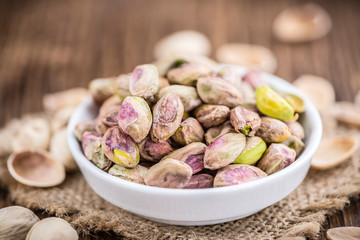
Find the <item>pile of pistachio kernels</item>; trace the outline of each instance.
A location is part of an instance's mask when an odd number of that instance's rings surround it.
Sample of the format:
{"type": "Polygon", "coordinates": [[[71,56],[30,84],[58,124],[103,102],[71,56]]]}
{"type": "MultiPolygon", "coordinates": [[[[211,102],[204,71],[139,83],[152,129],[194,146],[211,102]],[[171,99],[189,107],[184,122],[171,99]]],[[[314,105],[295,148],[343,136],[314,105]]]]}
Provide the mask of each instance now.
{"type": "Polygon", "coordinates": [[[200,56],[172,56],[154,63],[137,66],[131,73],[112,78],[96,79],[90,82],[89,88],[93,99],[100,107],[98,116],[94,121],[80,122],[75,129],[75,135],[81,143],[85,156],[99,168],[117,177],[137,183],[166,188],[183,188],[187,189],[219,187],[239,184],[255,180],[277,172],[293,163],[303,148],[304,130],[296,118],[305,110],[303,101],[295,95],[273,90],[264,80],[263,72],[248,71],[244,76],[240,76],[238,67],[217,64],[208,58],[200,56]]]}

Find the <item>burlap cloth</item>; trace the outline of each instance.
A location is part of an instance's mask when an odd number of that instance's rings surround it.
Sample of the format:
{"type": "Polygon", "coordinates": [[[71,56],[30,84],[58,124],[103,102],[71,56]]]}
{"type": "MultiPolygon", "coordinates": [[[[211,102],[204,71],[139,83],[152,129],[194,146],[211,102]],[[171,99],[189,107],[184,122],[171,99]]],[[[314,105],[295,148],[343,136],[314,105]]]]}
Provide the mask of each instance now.
{"type": "MultiPolygon", "coordinates": [[[[87,233],[99,231],[112,231],[128,239],[256,239],[295,239],[316,238],[319,234],[322,224],[326,219],[326,215],[332,211],[343,208],[348,201],[349,196],[360,193],[360,150],[353,157],[338,167],[325,171],[310,170],[303,183],[292,193],[288,197],[258,213],[246,218],[226,223],[208,226],[190,227],[173,226],[157,223],[144,219],[112,205],[99,197],[89,187],[80,173],[68,174],[65,182],[58,187],[43,189],[28,187],[14,181],[7,171],[6,164],[6,157],[0,158],[0,184],[8,190],[10,197],[16,204],[24,206],[34,210],[41,210],[63,218],[70,222],[80,233],[87,233]]],[[[342,129],[337,130],[337,134],[358,134],[359,129],[342,129]]]]}

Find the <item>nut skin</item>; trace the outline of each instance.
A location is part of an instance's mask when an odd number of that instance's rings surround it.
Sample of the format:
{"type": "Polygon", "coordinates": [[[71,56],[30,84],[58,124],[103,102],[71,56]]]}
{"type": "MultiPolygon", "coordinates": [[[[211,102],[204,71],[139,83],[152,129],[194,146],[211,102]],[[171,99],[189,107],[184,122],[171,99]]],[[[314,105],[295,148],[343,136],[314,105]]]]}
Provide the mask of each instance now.
{"type": "Polygon", "coordinates": [[[264,114],[270,117],[285,121],[290,121],[294,119],[294,114],[295,114],[294,110],[290,104],[282,97],[268,86],[261,86],[263,87],[258,87],[255,92],[256,102],[258,109],[264,114]]]}
{"type": "Polygon", "coordinates": [[[174,149],[171,145],[169,140],[168,140],[164,142],[155,142],[150,138],[152,137],[146,137],[139,145],[140,154],[142,158],[147,160],[157,162],[159,161],[164,157],[174,151],[174,149]]]}
{"type": "Polygon", "coordinates": [[[121,166],[117,164],[115,164],[109,169],[108,173],[112,175],[120,178],[125,180],[141,184],[145,184],[144,179],[144,177],[148,169],[147,168],[140,165],[135,166],[137,167],[132,168],[128,168],[121,166]]]}
{"type": "Polygon", "coordinates": [[[112,127],[107,129],[102,139],[101,147],[103,152],[104,152],[105,156],[115,163],[125,167],[133,168],[138,164],[140,157],[138,148],[135,142],[131,137],[127,135],[118,127],[112,127]]]}
{"type": "Polygon", "coordinates": [[[228,133],[235,133],[235,129],[232,126],[230,122],[231,121],[226,121],[226,122],[218,126],[210,128],[206,131],[205,136],[206,144],[210,145],[213,142],[220,137],[228,133]]]}
{"type": "Polygon", "coordinates": [[[254,70],[251,70],[247,72],[243,78],[243,81],[249,84],[254,90],[259,87],[263,86],[267,86],[267,84],[265,81],[262,73],[258,71],[254,70]]]}
{"type": "Polygon", "coordinates": [[[189,117],[182,122],[181,123],[178,129],[174,134],[172,138],[175,142],[181,145],[187,145],[193,142],[202,142],[204,138],[204,131],[202,127],[198,121],[194,118],[193,117],[189,117]]]}
{"type": "Polygon", "coordinates": [[[266,143],[259,137],[254,136],[252,137],[248,137],[246,143],[244,150],[234,162],[234,163],[241,164],[246,164],[250,165],[256,163],[262,156],[265,151],[266,151],[267,147],[266,143]]]}
{"type": "Polygon", "coordinates": [[[296,136],[301,140],[303,140],[305,138],[305,134],[304,129],[300,123],[296,121],[291,121],[293,122],[286,122],[286,124],[288,127],[292,135],[296,136]]]}
{"type": "Polygon", "coordinates": [[[230,114],[230,109],[226,106],[205,104],[195,109],[194,113],[196,118],[201,124],[204,128],[209,128],[215,126],[216,126],[224,122],[228,119],[230,114]]]}
{"type": "Polygon", "coordinates": [[[187,189],[193,189],[208,188],[212,188],[213,186],[214,177],[208,174],[195,174],[197,175],[193,175],[190,180],[186,185],[184,188],[187,189]]]}
{"type": "Polygon", "coordinates": [[[153,110],[153,123],[151,131],[151,136],[153,140],[159,142],[163,142],[170,138],[175,132],[178,128],[181,122],[184,112],[184,108],[182,103],[178,95],[172,93],[168,93],[157,102],[153,110]]]}
{"type": "Polygon", "coordinates": [[[212,69],[208,66],[203,64],[199,64],[193,63],[195,64],[184,64],[177,68],[175,68],[171,70],[167,73],[167,79],[168,77],[170,83],[177,84],[179,84],[189,86],[195,86],[198,79],[202,77],[210,75],[212,71],[212,69]]]}
{"type": "Polygon", "coordinates": [[[126,97],[131,95],[129,87],[131,74],[122,74],[115,78],[112,84],[113,92],[118,98],[123,99],[126,97]]]}
{"type": "Polygon", "coordinates": [[[193,171],[191,167],[185,163],[181,161],[169,158],[168,158],[154,165],[149,169],[145,175],[144,180],[147,185],[168,188],[182,188],[186,186],[190,180],[193,173],[193,171]]]}
{"type": "Polygon", "coordinates": [[[214,179],[214,187],[222,187],[241,184],[246,182],[253,181],[260,178],[268,176],[267,175],[267,174],[258,168],[250,165],[240,164],[233,164],[225,167],[219,170],[218,171],[214,179]]]}
{"type": "Polygon", "coordinates": [[[184,111],[187,112],[191,111],[195,108],[201,105],[201,101],[199,97],[195,88],[190,86],[176,85],[170,85],[159,90],[157,94],[157,99],[159,99],[166,95],[168,93],[172,93],[177,94],[180,98],[184,106],[184,111]]]}
{"type": "Polygon", "coordinates": [[[144,98],[146,100],[150,100],[151,102],[154,98],[154,96],[157,92],[159,87],[159,76],[157,68],[154,65],[150,64],[143,64],[145,65],[140,65],[135,68],[131,75],[130,80],[129,86],[131,95],[132,95],[144,98]]]}
{"type": "Polygon", "coordinates": [[[114,94],[113,85],[114,80],[115,82],[116,77],[112,77],[108,78],[100,78],[92,80],[89,84],[89,91],[94,101],[98,104],[102,104],[103,102],[114,94]]]}
{"type": "Polygon", "coordinates": [[[239,106],[232,109],[230,115],[230,121],[235,130],[235,131],[240,132],[248,136],[254,136],[257,131],[260,127],[261,123],[261,120],[259,114],[244,107],[240,106],[239,106]]]}
{"type": "Polygon", "coordinates": [[[291,135],[290,137],[282,142],[282,144],[284,144],[290,148],[295,150],[297,156],[301,153],[305,145],[300,138],[294,135],[291,135]]]}
{"type": "Polygon", "coordinates": [[[257,167],[264,171],[265,173],[269,175],[281,170],[292,164],[295,160],[296,154],[295,150],[290,148],[287,146],[283,144],[273,143],[268,148],[264,154],[261,160],[258,162],[257,167]]]}
{"type": "Polygon", "coordinates": [[[88,160],[89,160],[95,165],[99,168],[105,170],[109,169],[112,163],[104,154],[102,150],[101,144],[102,140],[102,134],[95,132],[85,132],[82,137],[82,147],[84,154],[88,160]]]}
{"type": "Polygon", "coordinates": [[[118,121],[117,122],[120,127],[123,131],[125,133],[132,137],[136,142],[141,142],[148,134],[151,128],[152,122],[152,116],[150,108],[145,100],[139,97],[133,96],[129,96],[124,99],[117,116],[118,121]]]}
{"type": "Polygon", "coordinates": [[[215,169],[219,169],[226,166],[235,161],[240,154],[241,154],[245,147],[246,142],[246,138],[244,134],[240,133],[229,133],[222,136],[216,140],[210,145],[206,147],[204,158],[204,167],[208,169],[214,170],[215,169]]]}
{"type": "Polygon", "coordinates": [[[266,143],[277,143],[281,142],[285,140],[291,136],[291,133],[289,129],[286,124],[279,120],[273,118],[267,117],[261,117],[261,123],[260,127],[256,133],[256,136],[258,136],[262,138],[266,143]]]}
{"type": "Polygon", "coordinates": [[[203,102],[210,104],[218,104],[227,106],[231,108],[240,105],[242,102],[241,91],[227,82],[223,79],[218,77],[203,77],[198,79],[197,84],[197,88],[198,94],[203,102]]]}

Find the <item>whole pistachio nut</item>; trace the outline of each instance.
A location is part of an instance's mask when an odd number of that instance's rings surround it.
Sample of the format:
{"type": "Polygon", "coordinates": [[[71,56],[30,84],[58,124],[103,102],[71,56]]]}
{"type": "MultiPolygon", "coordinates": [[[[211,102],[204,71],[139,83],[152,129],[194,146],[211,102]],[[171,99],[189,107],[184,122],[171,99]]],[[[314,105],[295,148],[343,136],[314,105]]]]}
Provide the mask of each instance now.
{"type": "Polygon", "coordinates": [[[114,82],[116,78],[115,77],[112,77],[108,78],[100,78],[92,80],[89,84],[89,91],[94,101],[99,104],[102,104],[103,102],[114,94],[113,83],[114,82]]]}
{"type": "Polygon", "coordinates": [[[241,91],[227,82],[223,79],[218,77],[203,77],[198,79],[197,84],[197,88],[198,94],[203,102],[210,104],[217,104],[224,105],[230,107],[236,107],[242,103],[241,91]]]}
{"type": "Polygon", "coordinates": [[[294,135],[291,135],[290,137],[282,142],[280,143],[284,144],[290,148],[295,150],[297,157],[300,154],[304,147],[304,144],[300,138],[294,135]]]}
{"type": "Polygon", "coordinates": [[[265,142],[270,143],[277,143],[281,142],[285,140],[291,136],[291,133],[289,129],[285,123],[279,120],[273,118],[267,117],[261,117],[261,123],[260,127],[255,135],[261,137],[265,142]]]}
{"type": "Polygon", "coordinates": [[[261,86],[263,87],[258,87],[255,92],[256,101],[258,109],[264,114],[270,117],[276,118],[285,121],[289,121],[293,120],[294,116],[294,110],[292,106],[282,97],[268,86],[261,86]]]}
{"type": "Polygon", "coordinates": [[[70,107],[75,107],[77,106],[86,99],[89,95],[89,93],[87,89],[83,88],[74,88],[62,91],[48,94],[45,94],[43,98],[43,106],[46,111],[51,112],[55,112],[63,108],[70,107]]]}
{"type": "Polygon", "coordinates": [[[131,95],[129,87],[130,82],[130,78],[131,74],[122,74],[115,78],[112,84],[113,89],[113,93],[121,99],[123,99],[126,97],[131,95]]]}
{"type": "Polygon", "coordinates": [[[217,70],[216,75],[216,76],[221,78],[223,79],[233,86],[239,89],[241,89],[242,79],[239,73],[239,69],[237,67],[233,66],[229,66],[225,65],[226,66],[222,66],[217,70]]]}
{"type": "Polygon", "coordinates": [[[230,121],[235,130],[235,131],[240,132],[248,136],[254,136],[257,131],[260,127],[261,123],[261,120],[259,114],[244,107],[240,106],[239,106],[232,109],[230,115],[230,121]]]}
{"type": "Polygon", "coordinates": [[[159,90],[170,85],[170,84],[167,78],[163,77],[159,77],[159,90]]]}
{"type": "Polygon", "coordinates": [[[194,118],[193,117],[189,117],[182,122],[181,123],[178,129],[174,134],[172,138],[175,142],[181,145],[185,145],[189,144],[193,142],[202,142],[204,137],[204,131],[202,127],[198,121],[194,118]]]}
{"type": "Polygon", "coordinates": [[[170,85],[159,90],[158,94],[157,95],[157,99],[159,99],[166,95],[166,94],[171,93],[177,94],[180,98],[184,106],[184,111],[188,112],[201,105],[201,101],[199,97],[195,88],[194,87],[179,85],[170,85]]]}
{"type": "Polygon", "coordinates": [[[233,164],[225,167],[219,170],[218,171],[214,179],[214,187],[221,187],[241,184],[242,183],[253,181],[260,178],[265,177],[268,175],[260,169],[256,167],[250,165],[242,164],[233,164]]]}
{"type": "Polygon", "coordinates": [[[286,122],[286,124],[288,127],[292,135],[296,136],[302,140],[304,139],[305,135],[304,129],[300,123],[296,121],[292,121],[290,122],[286,122]]]}
{"type": "Polygon", "coordinates": [[[230,111],[229,107],[221,105],[215,105],[205,104],[200,106],[196,109],[194,113],[196,118],[201,124],[204,128],[207,128],[211,127],[216,126],[224,122],[229,118],[230,112],[230,111]]]}
{"type": "Polygon", "coordinates": [[[137,96],[141,97],[147,100],[153,100],[154,96],[157,92],[159,87],[159,74],[157,69],[154,65],[150,64],[143,64],[145,65],[140,65],[135,68],[131,75],[130,79],[130,83],[129,85],[131,94],[137,96]]]}
{"type": "Polygon", "coordinates": [[[183,188],[190,181],[193,171],[191,167],[185,163],[181,161],[169,158],[158,163],[154,165],[149,169],[145,175],[144,180],[147,185],[168,188],[183,188]]]}
{"type": "Polygon", "coordinates": [[[265,173],[269,175],[281,170],[285,168],[291,164],[295,161],[296,154],[295,150],[290,148],[284,144],[278,143],[272,143],[265,152],[263,156],[257,165],[257,167],[264,171],[265,173]]]}
{"type": "Polygon", "coordinates": [[[243,77],[243,81],[249,84],[254,90],[259,87],[263,86],[267,86],[267,84],[264,78],[264,74],[262,72],[255,70],[249,70],[243,77]]]}
{"type": "Polygon", "coordinates": [[[89,160],[95,165],[99,168],[102,169],[106,170],[110,167],[112,163],[105,155],[102,150],[101,141],[102,143],[102,134],[94,132],[85,132],[82,137],[82,148],[87,159],[89,160]]]}
{"type": "Polygon", "coordinates": [[[208,174],[195,174],[197,175],[193,175],[190,180],[186,185],[184,188],[187,189],[193,189],[208,188],[212,188],[213,186],[214,177],[208,174]]]}
{"type": "Polygon", "coordinates": [[[162,142],[155,142],[150,138],[152,137],[147,137],[139,144],[139,148],[141,157],[144,159],[157,162],[164,157],[170,153],[174,151],[174,149],[171,145],[169,140],[162,142]]]}
{"type": "Polygon", "coordinates": [[[212,71],[212,70],[208,65],[202,64],[198,64],[194,63],[196,64],[184,64],[177,68],[175,68],[171,70],[167,73],[167,78],[169,79],[170,83],[191,86],[195,86],[198,79],[202,77],[210,75],[212,71]]]}
{"type": "Polygon", "coordinates": [[[210,145],[213,142],[218,138],[228,133],[235,133],[235,130],[231,124],[230,121],[226,121],[226,122],[218,126],[210,128],[206,131],[205,136],[206,144],[210,145]]]}
{"type": "Polygon", "coordinates": [[[102,139],[102,151],[104,152],[105,156],[115,163],[123,166],[131,168],[135,167],[138,163],[140,158],[139,150],[135,142],[131,137],[127,135],[118,127],[112,127],[107,129],[102,139]]]}
{"type": "Polygon", "coordinates": [[[205,152],[204,161],[204,167],[208,169],[214,170],[215,169],[219,169],[226,166],[235,161],[240,154],[241,154],[245,147],[246,142],[246,138],[244,134],[240,133],[229,133],[222,136],[216,140],[210,145],[206,148],[205,152]]]}
{"type": "Polygon", "coordinates": [[[159,100],[154,107],[153,112],[153,123],[151,131],[151,136],[154,141],[163,142],[172,136],[178,128],[181,122],[184,112],[184,107],[178,95],[172,93],[168,93],[159,100]]]}
{"type": "Polygon", "coordinates": [[[136,183],[145,184],[144,179],[144,177],[146,173],[148,170],[147,168],[140,165],[135,166],[137,167],[132,168],[128,168],[121,166],[117,164],[115,164],[109,169],[108,173],[112,175],[128,181],[134,182],[136,183]]]}
{"type": "Polygon", "coordinates": [[[305,110],[305,104],[303,100],[301,98],[294,94],[286,93],[280,93],[283,98],[292,106],[295,112],[299,113],[303,113],[305,110]]]}
{"type": "Polygon", "coordinates": [[[262,156],[265,151],[266,151],[267,147],[266,143],[259,137],[254,136],[252,137],[247,138],[245,147],[241,154],[237,158],[234,162],[235,163],[242,164],[246,164],[250,165],[256,163],[262,156]]]}
{"type": "Polygon", "coordinates": [[[137,142],[141,142],[148,134],[150,130],[152,123],[152,116],[150,108],[145,100],[139,97],[133,96],[127,96],[124,100],[119,111],[118,118],[118,123],[123,132],[127,134],[133,138],[137,142]]]}

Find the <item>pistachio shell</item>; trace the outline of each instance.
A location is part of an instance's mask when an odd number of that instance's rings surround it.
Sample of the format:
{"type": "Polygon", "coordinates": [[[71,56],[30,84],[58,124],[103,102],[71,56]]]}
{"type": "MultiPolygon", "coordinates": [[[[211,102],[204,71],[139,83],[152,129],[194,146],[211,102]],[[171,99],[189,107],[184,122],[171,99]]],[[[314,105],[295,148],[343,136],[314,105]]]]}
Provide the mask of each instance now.
{"type": "Polygon", "coordinates": [[[195,86],[198,79],[202,77],[210,75],[212,71],[212,69],[208,66],[204,64],[192,63],[194,64],[184,64],[177,68],[175,68],[171,70],[167,73],[167,78],[169,79],[170,83],[177,84],[192,86],[195,86]]]}
{"type": "Polygon", "coordinates": [[[142,158],[151,161],[158,161],[170,153],[174,151],[174,149],[171,145],[169,140],[162,142],[155,142],[149,137],[147,137],[139,144],[140,154],[142,158]]]}
{"type": "Polygon", "coordinates": [[[282,142],[282,144],[284,144],[290,148],[294,149],[296,153],[297,157],[300,154],[303,149],[305,145],[301,140],[300,138],[294,135],[291,135],[290,137],[282,142]]]}
{"type": "Polygon", "coordinates": [[[239,106],[232,109],[230,115],[230,121],[235,130],[235,131],[240,132],[248,136],[254,136],[261,124],[261,120],[259,114],[241,106],[239,106]]]}
{"type": "Polygon", "coordinates": [[[217,139],[222,136],[228,133],[235,133],[235,131],[230,122],[231,121],[227,121],[221,125],[215,127],[209,128],[205,134],[205,139],[207,144],[209,145],[217,139]]]}
{"type": "Polygon", "coordinates": [[[140,165],[135,166],[137,167],[132,168],[128,168],[121,166],[117,164],[115,164],[110,168],[108,173],[114,176],[121,178],[125,180],[142,184],[145,184],[144,179],[144,177],[148,169],[147,168],[140,165]]]}
{"type": "Polygon", "coordinates": [[[69,121],[71,116],[75,109],[76,108],[71,107],[67,107],[59,110],[56,112],[55,113],[50,122],[51,132],[55,132],[62,128],[67,126],[68,122],[69,121]]]}
{"type": "Polygon", "coordinates": [[[212,188],[213,186],[214,177],[208,174],[196,174],[198,175],[193,175],[190,180],[186,185],[184,188],[187,189],[193,189],[208,188],[212,188]]]}
{"type": "Polygon", "coordinates": [[[291,136],[291,133],[287,125],[279,120],[272,118],[266,117],[262,117],[261,120],[261,124],[259,129],[256,134],[256,136],[258,136],[262,138],[265,142],[270,143],[277,142],[281,142],[285,140],[291,136]]]}
{"type": "Polygon", "coordinates": [[[297,137],[302,140],[305,138],[305,134],[304,129],[300,123],[296,121],[291,121],[293,122],[286,122],[286,124],[288,127],[292,135],[296,136],[297,137]]]}
{"type": "Polygon", "coordinates": [[[110,167],[112,163],[105,155],[102,150],[101,144],[102,140],[102,134],[101,134],[94,132],[85,132],[82,137],[82,148],[87,159],[94,163],[98,168],[106,170],[110,167]]]}
{"type": "Polygon", "coordinates": [[[12,145],[12,139],[15,134],[22,125],[22,120],[18,119],[13,119],[9,121],[4,128],[0,129],[0,156],[8,155],[9,153],[10,155],[13,150],[12,145]]]}
{"type": "Polygon", "coordinates": [[[261,86],[263,87],[258,87],[255,92],[256,101],[258,109],[264,114],[270,117],[271,117],[286,121],[291,121],[294,117],[294,110],[288,102],[277,93],[269,87],[267,86],[261,86]]]}
{"type": "Polygon", "coordinates": [[[123,99],[126,97],[131,95],[129,87],[131,74],[122,74],[115,78],[112,84],[113,92],[115,95],[121,99],[123,99]]]}
{"type": "Polygon", "coordinates": [[[63,108],[70,107],[75,107],[77,106],[86,99],[89,95],[88,90],[83,88],[74,88],[66,90],[49,94],[45,94],[43,98],[43,106],[45,110],[51,112],[55,112],[63,108]]]}
{"type": "Polygon", "coordinates": [[[197,108],[194,113],[196,118],[201,124],[204,128],[207,128],[219,125],[227,120],[230,114],[230,110],[227,106],[217,105],[204,104],[197,108]]]}
{"type": "Polygon", "coordinates": [[[202,142],[204,137],[204,131],[202,127],[198,121],[194,118],[190,117],[181,122],[181,123],[178,129],[174,134],[172,138],[175,142],[181,145],[185,145],[189,144],[193,142],[202,142]]]}
{"type": "Polygon", "coordinates": [[[336,102],[332,109],[332,115],[339,121],[352,125],[356,126],[360,126],[360,109],[356,108],[355,104],[351,102],[336,102]]]}
{"type": "Polygon", "coordinates": [[[143,64],[145,65],[140,65],[135,68],[131,75],[129,87],[130,87],[130,91],[132,95],[138,96],[143,98],[147,100],[152,100],[154,96],[157,92],[159,87],[159,74],[157,69],[154,65],[150,64],[143,64]]]}
{"type": "Polygon", "coordinates": [[[331,240],[353,240],[360,239],[360,227],[337,227],[339,228],[334,228],[327,230],[327,237],[331,240]]]}
{"type": "Polygon", "coordinates": [[[256,163],[262,156],[265,151],[266,151],[267,147],[266,143],[259,137],[253,136],[255,137],[251,137],[247,138],[245,147],[241,154],[240,154],[234,162],[234,163],[241,164],[246,164],[250,165],[256,163]]]}
{"type": "Polygon", "coordinates": [[[267,86],[267,83],[266,83],[264,74],[262,72],[255,70],[250,70],[244,75],[243,80],[245,82],[249,84],[254,90],[259,87],[263,86],[267,86]]]}
{"type": "Polygon", "coordinates": [[[241,154],[245,147],[246,141],[246,136],[240,133],[229,133],[224,135],[219,138],[206,148],[205,152],[204,161],[204,167],[212,170],[221,168],[235,161],[237,157],[241,154]]]}
{"type": "Polygon", "coordinates": [[[102,104],[103,102],[114,94],[113,83],[115,81],[116,77],[112,77],[108,78],[100,78],[92,80],[89,84],[89,91],[95,103],[102,104]]]}
{"type": "Polygon", "coordinates": [[[219,170],[218,171],[215,177],[214,182],[214,187],[221,187],[235,185],[255,180],[267,176],[267,174],[258,168],[253,166],[242,164],[233,164],[225,167],[219,170]]]}

